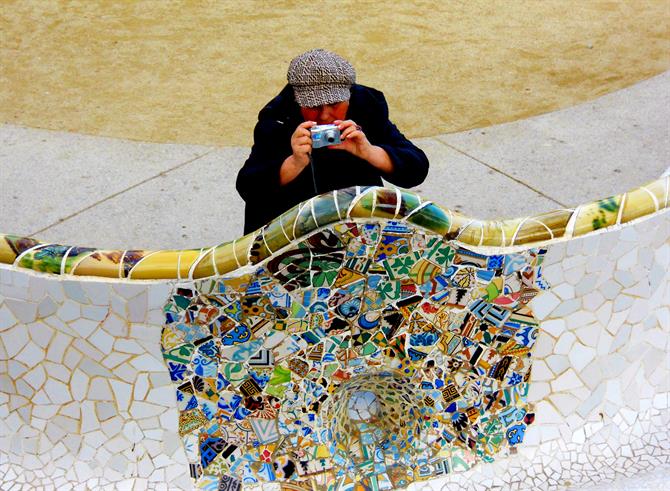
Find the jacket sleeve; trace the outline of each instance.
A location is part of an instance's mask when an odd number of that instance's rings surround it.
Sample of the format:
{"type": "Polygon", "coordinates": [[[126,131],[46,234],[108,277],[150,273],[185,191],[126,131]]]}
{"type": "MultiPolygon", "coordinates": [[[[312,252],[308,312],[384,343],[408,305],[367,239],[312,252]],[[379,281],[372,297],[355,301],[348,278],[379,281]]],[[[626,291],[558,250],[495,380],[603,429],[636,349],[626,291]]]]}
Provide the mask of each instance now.
{"type": "Polygon", "coordinates": [[[384,149],[390,157],[394,168],[391,174],[382,175],[386,180],[400,187],[409,188],[419,185],[424,181],[428,173],[429,163],[425,153],[405,137],[389,119],[388,105],[382,93],[377,91],[376,98],[379,105],[378,111],[382,119],[380,134],[371,143],[384,149]]]}
{"type": "Polygon", "coordinates": [[[279,172],[283,161],[291,154],[290,137],[285,136],[286,131],[284,122],[270,119],[261,113],[254,130],[254,142],[250,155],[237,176],[236,187],[238,192],[245,202],[256,200],[263,196],[268,196],[268,193],[275,193],[280,189],[279,172]]]}

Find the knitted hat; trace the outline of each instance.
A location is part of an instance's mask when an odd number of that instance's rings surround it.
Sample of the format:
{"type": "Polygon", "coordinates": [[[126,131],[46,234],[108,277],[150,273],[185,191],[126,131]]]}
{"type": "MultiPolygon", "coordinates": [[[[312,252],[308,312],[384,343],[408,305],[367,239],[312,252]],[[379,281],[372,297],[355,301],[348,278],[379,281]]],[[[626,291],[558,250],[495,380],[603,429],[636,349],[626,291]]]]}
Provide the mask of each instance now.
{"type": "Polygon", "coordinates": [[[351,64],[337,54],[321,49],[315,49],[306,52],[294,58],[290,63],[287,76],[289,84],[293,87],[296,101],[301,107],[314,107],[349,100],[350,96],[350,87],[355,81],[355,71],[351,64]]]}

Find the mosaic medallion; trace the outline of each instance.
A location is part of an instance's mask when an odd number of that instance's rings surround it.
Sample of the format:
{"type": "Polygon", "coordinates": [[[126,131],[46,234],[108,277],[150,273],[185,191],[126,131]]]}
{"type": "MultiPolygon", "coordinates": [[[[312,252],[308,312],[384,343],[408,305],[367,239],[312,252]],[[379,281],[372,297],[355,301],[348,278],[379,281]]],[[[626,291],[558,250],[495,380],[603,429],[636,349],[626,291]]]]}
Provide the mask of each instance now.
{"type": "Polygon", "coordinates": [[[535,417],[526,401],[531,365],[531,352],[539,327],[527,303],[547,286],[540,273],[544,249],[501,255],[482,255],[401,221],[378,221],[340,223],[315,232],[235,276],[179,283],[165,307],[166,323],[162,335],[162,351],[176,391],[180,414],[179,427],[196,488],[237,489],[246,484],[278,480],[297,489],[395,489],[492,460],[497,454],[522,443],[527,427],[535,417]]]}

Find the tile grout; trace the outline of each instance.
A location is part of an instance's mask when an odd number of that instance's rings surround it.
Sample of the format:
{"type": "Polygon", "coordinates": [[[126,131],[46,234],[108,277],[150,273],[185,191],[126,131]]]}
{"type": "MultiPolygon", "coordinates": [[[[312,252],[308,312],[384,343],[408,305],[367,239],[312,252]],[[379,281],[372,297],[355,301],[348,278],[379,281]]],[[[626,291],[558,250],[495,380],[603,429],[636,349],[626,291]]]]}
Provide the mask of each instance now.
{"type": "Polygon", "coordinates": [[[40,229],[29,234],[28,236],[31,237],[44,232],[52,227],[53,227],[69,220],[101,204],[125,193],[142,185],[157,178],[168,174],[173,171],[183,167],[208,155],[216,150],[216,148],[183,162],[177,164],[152,176],[146,178],[128,187],[103,198],[90,205],[87,206],[48,225],[40,229]]]}
{"type": "Polygon", "coordinates": [[[564,208],[569,208],[569,206],[563,203],[541,191],[533,187],[527,183],[489,164],[450,144],[444,141],[439,136],[432,138],[441,144],[473,160],[483,165],[493,171],[502,175],[527,188],[541,196],[551,201],[564,208]]]}

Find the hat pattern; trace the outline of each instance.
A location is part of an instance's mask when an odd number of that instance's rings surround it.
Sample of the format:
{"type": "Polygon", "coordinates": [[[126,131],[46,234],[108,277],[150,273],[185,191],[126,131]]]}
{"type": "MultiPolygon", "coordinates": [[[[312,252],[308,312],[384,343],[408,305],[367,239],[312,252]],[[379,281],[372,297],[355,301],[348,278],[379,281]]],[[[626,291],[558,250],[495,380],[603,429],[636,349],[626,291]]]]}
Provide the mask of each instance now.
{"type": "Polygon", "coordinates": [[[348,61],[336,54],[322,49],[314,49],[306,52],[294,58],[290,63],[287,75],[289,84],[293,87],[296,101],[301,107],[312,107],[344,101],[350,99],[350,87],[355,81],[355,71],[353,67],[348,61]]]}

